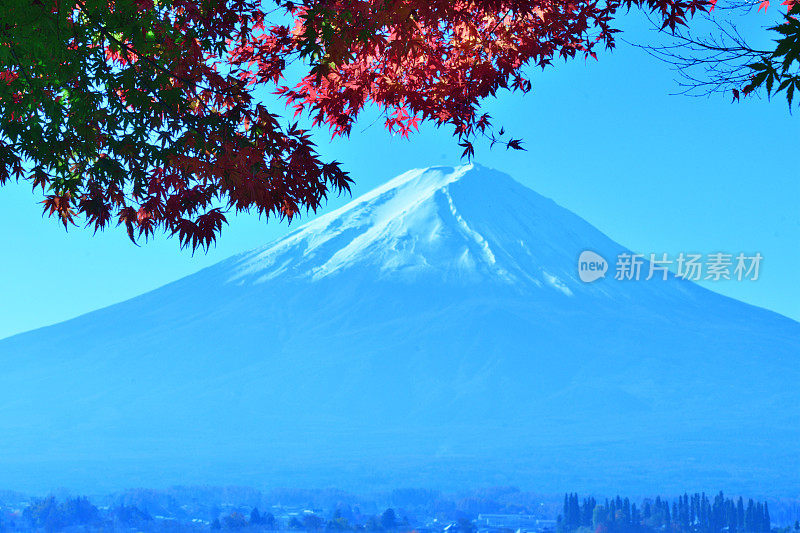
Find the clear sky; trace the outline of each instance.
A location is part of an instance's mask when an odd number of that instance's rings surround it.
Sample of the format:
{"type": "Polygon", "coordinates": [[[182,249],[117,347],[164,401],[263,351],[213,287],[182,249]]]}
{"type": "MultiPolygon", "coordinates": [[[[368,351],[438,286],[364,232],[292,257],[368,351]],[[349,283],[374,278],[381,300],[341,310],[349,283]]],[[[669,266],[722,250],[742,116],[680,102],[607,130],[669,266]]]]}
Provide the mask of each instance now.
{"type": "MultiPolygon", "coordinates": [[[[694,98],[669,94],[677,90],[672,71],[640,50],[622,43],[615,52],[599,54],[599,61],[555,62],[555,68],[533,72],[534,91],[526,96],[504,94],[486,105],[490,114],[514,136],[524,138],[525,153],[478,145],[477,162],[503,171],[589,221],[613,239],[640,253],[761,253],[764,257],[759,281],[706,282],[710,289],[800,320],[800,170],[796,161],[800,126],[783,101],[752,100],[732,105],[729,97],[694,98]]],[[[67,234],[54,220],[42,219],[37,197],[26,183],[0,188],[0,338],[60,321],[139,295],[235,254],[275,240],[312,216],[291,225],[246,215],[231,217],[216,247],[206,254],[180,251],[175,240],[162,237],[136,248],[119,228],[92,237],[91,231],[73,227],[67,234]]],[[[391,137],[374,118],[365,116],[349,140],[328,141],[327,132],[318,132],[317,141],[323,154],[341,161],[354,178],[353,196],[359,195],[412,167],[461,164],[460,149],[448,131],[426,125],[410,141],[391,137]]],[[[637,15],[626,19],[629,39],[648,39],[637,15]]],[[[325,210],[338,207],[350,198],[332,198],[325,210]]]]}

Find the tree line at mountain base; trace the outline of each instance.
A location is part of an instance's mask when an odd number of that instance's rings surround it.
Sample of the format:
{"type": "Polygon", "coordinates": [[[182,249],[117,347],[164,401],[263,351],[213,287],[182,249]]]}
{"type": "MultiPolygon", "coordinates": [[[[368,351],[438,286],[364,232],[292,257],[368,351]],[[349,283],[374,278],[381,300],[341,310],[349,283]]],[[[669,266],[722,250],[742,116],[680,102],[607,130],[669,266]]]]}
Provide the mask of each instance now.
{"type": "Polygon", "coordinates": [[[650,531],[667,531],[678,533],[768,533],[772,530],[768,503],[749,499],[745,502],[741,496],[736,499],[726,498],[722,491],[711,498],[704,493],[684,494],[671,502],[660,497],[644,499],[638,506],[628,498],[615,497],[601,502],[592,497],[580,499],[577,493],[565,494],[562,513],[557,520],[557,533],[570,533],[582,530],[591,530],[597,533],[646,533],[650,531]]]}
{"type": "Polygon", "coordinates": [[[773,500],[773,517],[768,503],[744,498],[726,498],[721,492],[712,498],[703,493],[679,496],[673,500],[659,497],[634,501],[619,496],[601,501],[592,497],[581,498],[575,493],[565,495],[562,508],[556,498],[519,492],[516,488],[501,487],[448,496],[436,491],[405,489],[364,497],[333,490],[317,491],[276,490],[264,495],[256,490],[239,487],[175,487],[165,491],[137,489],[89,500],[85,497],[69,497],[60,501],[55,495],[40,499],[16,493],[0,493],[0,532],[37,531],[79,531],[86,533],[97,531],[206,531],[220,530],[309,532],[400,533],[423,531],[430,533],[511,533],[519,528],[519,517],[528,519],[533,529],[522,529],[539,533],[800,533],[800,506],[795,501],[773,500]],[[554,530],[551,524],[561,508],[554,530]],[[492,525],[482,516],[492,515],[492,525]],[[774,523],[785,527],[771,527],[774,523]]]}

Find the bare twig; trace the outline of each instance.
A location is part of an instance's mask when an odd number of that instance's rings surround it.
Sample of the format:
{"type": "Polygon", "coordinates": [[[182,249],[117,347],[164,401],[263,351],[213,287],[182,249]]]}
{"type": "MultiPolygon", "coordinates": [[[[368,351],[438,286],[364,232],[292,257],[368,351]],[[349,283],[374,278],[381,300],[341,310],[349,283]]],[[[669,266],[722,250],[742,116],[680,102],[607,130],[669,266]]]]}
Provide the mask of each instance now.
{"type": "MultiPolygon", "coordinates": [[[[725,20],[706,14],[704,19],[712,27],[706,35],[698,36],[690,30],[677,31],[670,35],[668,44],[654,45],[624,41],[643,50],[652,56],[670,65],[677,74],[676,82],[681,89],[674,94],[698,96],[723,93],[740,88],[749,82],[753,71],[747,66],[769,55],[773,51],[756,48],[750,45],[733,21],[725,20]]],[[[724,4],[720,2],[717,9],[749,11],[758,3],[747,0],[739,0],[724,4]]],[[[655,29],[660,27],[648,16],[655,29]]]]}

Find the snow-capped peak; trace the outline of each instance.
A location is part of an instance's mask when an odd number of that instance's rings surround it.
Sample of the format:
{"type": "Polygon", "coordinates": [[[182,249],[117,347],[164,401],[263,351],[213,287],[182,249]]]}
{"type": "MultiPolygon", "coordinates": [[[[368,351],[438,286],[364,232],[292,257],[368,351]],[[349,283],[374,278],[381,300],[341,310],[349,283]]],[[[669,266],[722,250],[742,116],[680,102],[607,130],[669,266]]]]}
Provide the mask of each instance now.
{"type": "Polygon", "coordinates": [[[441,279],[464,282],[489,279],[503,283],[548,286],[569,296],[580,283],[575,277],[575,260],[581,249],[588,247],[607,249],[616,245],[580,218],[501,173],[473,163],[457,167],[433,167],[408,171],[345,205],[302,226],[284,238],[241,257],[230,282],[262,282],[280,276],[317,280],[355,269],[366,269],[382,278],[413,280],[421,276],[434,275],[441,279]]]}

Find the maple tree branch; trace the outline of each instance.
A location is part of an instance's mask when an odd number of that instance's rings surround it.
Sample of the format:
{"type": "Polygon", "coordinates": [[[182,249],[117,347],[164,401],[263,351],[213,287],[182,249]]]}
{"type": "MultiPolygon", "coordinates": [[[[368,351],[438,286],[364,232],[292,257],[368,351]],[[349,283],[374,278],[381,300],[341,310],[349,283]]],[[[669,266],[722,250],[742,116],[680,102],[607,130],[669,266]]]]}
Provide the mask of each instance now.
{"type": "Polygon", "coordinates": [[[509,9],[503,16],[498,18],[498,20],[489,32],[488,32],[491,36],[494,32],[497,28],[507,16],[509,16],[513,11],[513,9],[509,9]]]}
{"type": "MultiPolygon", "coordinates": [[[[83,8],[83,12],[87,17],[107,39],[126,51],[134,57],[142,59],[148,63],[157,70],[188,85],[192,85],[196,82],[187,78],[182,78],[153,59],[146,55],[139,52],[127,43],[121,41],[111,34],[103,24],[95,21],[91,14],[85,10],[85,6],[81,0],[75,2],[83,8]]],[[[211,86],[197,86],[202,90],[208,90],[217,94],[228,96],[228,90],[236,88],[243,89],[245,85],[244,80],[240,80],[222,89],[218,89],[211,86]]]]}
{"type": "Polygon", "coordinates": [[[15,48],[11,38],[5,33],[4,29],[0,29],[0,33],[2,33],[4,37],[6,37],[10,52],[20,69],[24,76],[28,81],[30,85],[33,85],[33,80],[22,63],[20,59],[15,50],[15,48]]]}

